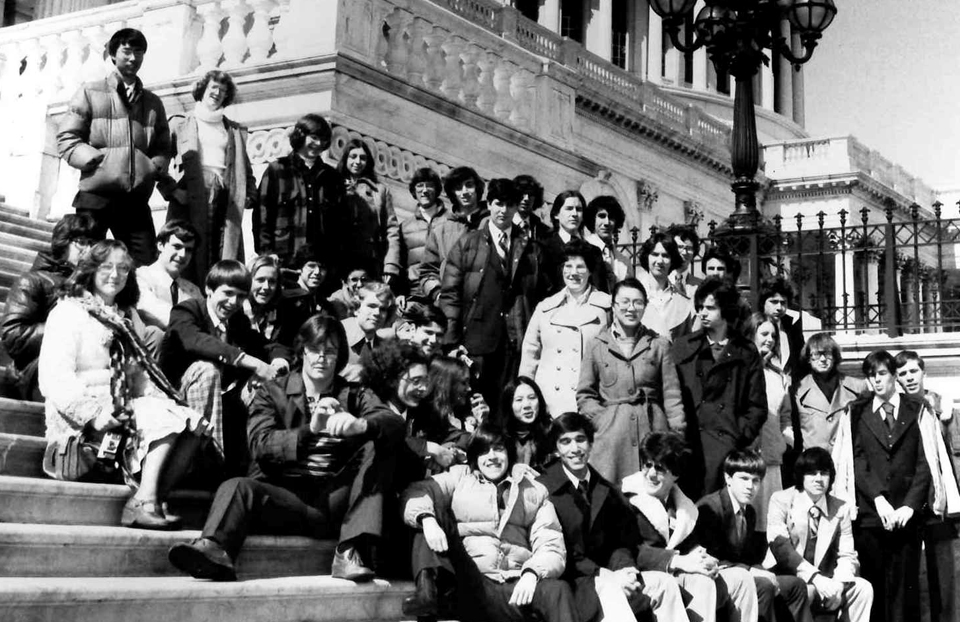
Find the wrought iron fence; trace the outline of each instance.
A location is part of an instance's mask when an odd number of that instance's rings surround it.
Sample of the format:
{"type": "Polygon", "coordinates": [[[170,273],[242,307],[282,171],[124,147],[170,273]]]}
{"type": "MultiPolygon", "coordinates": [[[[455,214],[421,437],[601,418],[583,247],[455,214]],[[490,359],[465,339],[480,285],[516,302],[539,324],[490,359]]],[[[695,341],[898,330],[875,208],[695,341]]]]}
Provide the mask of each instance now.
{"type": "MultiPolygon", "coordinates": [[[[835,213],[799,214],[789,220],[777,216],[754,233],[724,232],[713,222],[709,223],[704,245],[717,245],[739,260],[743,266],[741,284],[751,298],[757,294],[758,284],[768,277],[783,276],[796,288],[798,309],[818,318],[824,330],[860,333],[886,333],[892,337],[908,334],[960,331],[960,217],[944,218],[942,204],[938,202],[927,212],[914,203],[904,215],[890,204],[881,214],[864,207],[857,215],[843,210],[835,213]]],[[[644,240],[638,228],[629,231],[629,241],[618,246],[637,268],[640,248],[644,240]]]]}

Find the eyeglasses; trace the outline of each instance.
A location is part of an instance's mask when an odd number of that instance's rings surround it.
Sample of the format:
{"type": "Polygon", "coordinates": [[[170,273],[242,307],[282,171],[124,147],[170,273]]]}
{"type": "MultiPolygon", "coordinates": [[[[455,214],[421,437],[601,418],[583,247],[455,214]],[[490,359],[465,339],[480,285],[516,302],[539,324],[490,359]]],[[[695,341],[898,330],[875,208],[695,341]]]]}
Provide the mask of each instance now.
{"type": "Polygon", "coordinates": [[[94,240],[90,238],[82,237],[70,240],[74,243],[79,247],[82,248],[88,248],[94,244],[94,240]]]}
{"type": "Polygon", "coordinates": [[[809,356],[810,360],[819,360],[817,359],[831,360],[834,358],[832,352],[826,351],[810,351],[809,356]]]}
{"type": "Polygon", "coordinates": [[[429,385],[429,376],[418,376],[412,377],[408,375],[404,375],[402,379],[417,388],[427,388],[429,385]]]}
{"type": "Polygon", "coordinates": [[[115,272],[120,276],[127,276],[132,270],[130,266],[118,264],[102,264],[97,268],[97,272],[102,275],[108,275],[115,272]]]}
{"type": "Polygon", "coordinates": [[[668,469],[661,464],[651,461],[644,461],[641,466],[641,471],[647,471],[652,468],[659,474],[663,475],[667,473],[668,469]]]}
{"type": "Polygon", "coordinates": [[[304,355],[318,358],[333,359],[338,356],[338,351],[335,349],[325,349],[316,350],[308,348],[304,348],[304,355]]]}
{"type": "Polygon", "coordinates": [[[631,309],[643,309],[647,305],[646,301],[640,300],[616,300],[614,303],[617,307],[624,310],[631,309]]]}

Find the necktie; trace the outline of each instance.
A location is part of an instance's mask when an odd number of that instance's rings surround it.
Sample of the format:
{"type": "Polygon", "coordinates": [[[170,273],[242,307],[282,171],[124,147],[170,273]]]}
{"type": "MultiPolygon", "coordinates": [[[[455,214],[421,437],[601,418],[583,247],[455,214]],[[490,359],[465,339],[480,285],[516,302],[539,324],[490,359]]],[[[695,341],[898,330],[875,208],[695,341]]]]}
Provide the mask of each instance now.
{"type": "Polygon", "coordinates": [[[884,419],[890,433],[892,433],[896,424],[896,421],[894,417],[894,406],[888,402],[884,402],[881,408],[884,413],[884,419]]]}
{"type": "Polygon", "coordinates": [[[509,251],[509,242],[507,234],[504,232],[500,232],[500,236],[498,242],[498,253],[501,259],[506,263],[509,251]]]}
{"type": "Polygon", "coordinates": [[[735,519],[735,523],[737,540],[738,546],[742,545],[746,534],[746,522],[743,509],[742,507],[736,512],[735,519]]]}
{"type": "Polygon", "coordinates": [[[179,300],[179,289],[175,279],[171,281],[170,290],[171,302],[174,306],[178,304],[179,300]]]}
{"type": "Polygon", "coordinates": [[[804,552],[804,559],[812,564],[814,563],[819,527],[819,522],[821,515],[821,509],[817,506],[812,506],[808,512],[808,537],[804,552]]]}
{"type": "Polygon", "coordinates": [[[590,504],[590,499],[588,487],[586,480],[580,480],[578,484],[577,489],[578,493],[587,506],[591,505],[590,504]]]}

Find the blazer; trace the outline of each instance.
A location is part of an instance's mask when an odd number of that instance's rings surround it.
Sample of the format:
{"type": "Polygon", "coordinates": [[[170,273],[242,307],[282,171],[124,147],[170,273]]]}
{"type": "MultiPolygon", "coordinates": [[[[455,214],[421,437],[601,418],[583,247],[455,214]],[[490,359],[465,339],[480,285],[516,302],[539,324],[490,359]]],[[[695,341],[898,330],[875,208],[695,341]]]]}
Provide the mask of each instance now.
{"type": "Polygon", "coordinates": [[[699,512],[696,528],[698,541],[705,547],[707,551],[722,563],[731,564],[759,565],[763,561],[766,551],[766,544],[761,533],[756,532],[756,510],[749,504],[743,507],[746,525],[745,536],[740,543],[735,542],[735,518],[732,501],[728,491],[725,487],[702,498],[697,504],[699,512]]]}
{"type": "Polygon", "coordinates": [[[821,447],[832,452],[840,416],[846,406],[859,397],[867,388],[865,380],[840,375],[839,383],[832,399],[828,402],[811,374],[807,374],[796,384],[791,392],[794,409],[802,438],[795,439],[795,447],[798,452],[811,447],[821,447]]]}
{"type": "Polygon", "coordinates": [[[871,411],[873,396],[864,396],[850,405],[856,492],[858,508],[858,524],[863,527],[880,527],[882,523],[876,511],[874,499],[882,494],[895,509],[905,505],[913,508],[915,514],[909,524],[917,526],[920,512],[926,502],[931,479],[929,467],[924,454],[918,420],[922,404],[921,400],[901,394],[900,408],[892,435],[888,435],[887,427],[877,414],[871,411]]]}
{"type": "Polygon", "coordinates": [[[594,469],[590,468],[590,504],[584,502],[568,477],[561,463],[555,461],[537,480],[546,487],[557,514],[562,530],[567,553],[565,570],[561,578],[569,582],[575,589],[577,606],[583,620],[592,620],[602,611],[595,587],[595,579],[603,568],[614,571],[634,565],[639,543],[639,532],[633,512],[625,497],[594,469]]]}
{"type": "Polygon", "coordinates": [[[200,359],[220,365],[222,386],[227,387],[235,381],[245,381],[251,373],[236,366],[240,356],[246,354],[262,359],[267,358],[266,346],[263,336],[252,328],[249,320],[240,309],[227,321],[227,342],[218,338],[204,299],[190,299],[177,304],[171,311],[169,327],[161,345],[159,363],[164,373],[171,382],[178,385],[183,374],[190,365],[200,359]]]}
{"type": "Polygon", "coordinates": [[[848,582],[859,574],[859,561],[853,538],[849,504],[831,495],[826,495],[827,513],[821,516],[813,563],[806,561],[803,556],[807,544],[809,523],[808,513],[813,504],[809,496],[794,487],[773,493],[771,497],[767,517],[767,539],[770,547],[763,566],[775,569],[776,573],[795,575],[809,583],[816,571],[828,577],[848,582]]]}

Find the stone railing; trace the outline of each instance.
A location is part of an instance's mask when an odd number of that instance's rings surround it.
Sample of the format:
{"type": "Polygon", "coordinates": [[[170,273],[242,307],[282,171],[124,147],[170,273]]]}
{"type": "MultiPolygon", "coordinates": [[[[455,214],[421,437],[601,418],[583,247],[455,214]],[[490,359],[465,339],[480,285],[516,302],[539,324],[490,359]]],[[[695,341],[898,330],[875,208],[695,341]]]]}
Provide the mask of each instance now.
{"type": "Polygon", "coordinates": [[[867,175],[881,184],[896,191],[911,201],[929,207],[936,199],[936,192],[921,180],[885,158],[878,152],[870,149],[851,136],[791,141],[764,146],[765,173],[771,180],[793,179],[843,173],[867,175]]]}

